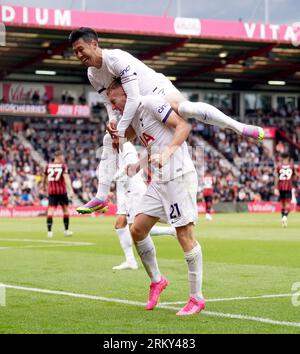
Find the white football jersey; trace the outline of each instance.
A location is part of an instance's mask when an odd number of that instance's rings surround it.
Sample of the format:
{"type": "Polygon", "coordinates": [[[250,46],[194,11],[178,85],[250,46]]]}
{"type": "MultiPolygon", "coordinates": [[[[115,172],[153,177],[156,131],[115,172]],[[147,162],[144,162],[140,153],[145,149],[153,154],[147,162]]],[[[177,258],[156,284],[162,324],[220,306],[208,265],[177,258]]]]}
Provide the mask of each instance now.
{"type": "MultiPolygon", "coordinates": [[[[118,119],[118,114],[112,110],[111,105],[106,94],[106,90],[113,80],[117,78],[120,78],[124,90],[127,96],[127,100],[123,115],[123,119],[131,121],[135,113],[137,106],[137,97],[140,95],[144,95],[153,94],[155,91],[159,82],[163,79],[167,80],[164,75],[158,73],[130,54],[119,49],[107,50],[109,49],[102,49],[102,65],[100,69],[93,67],[89,67],[87,72],[90,83],[101,96],[101,100],[107,108],[109,119],[118,119]]],[[[124,136],[125,131],[119,133],[124,136]]]]}
{"type": "MultiPolygon", "coordinates": [[[[143,145],[148,149],[148,153],[152,155],[158,153],[162,153],[171,142],[174,134],[174,129],[166,126],[165,123],[172,112],[172,106],[159,96],[151,95],[140,97],[140,102],[135,116],[131,124],[137,136],[143,145]]],[[[166,182],[172,180],[195,170],[194,165],[189,153],[187,144],[185,141],[175,152],[171,157],[168,163],[160,169],[155,169],[151,179],[156,182],[166,182]]]]}

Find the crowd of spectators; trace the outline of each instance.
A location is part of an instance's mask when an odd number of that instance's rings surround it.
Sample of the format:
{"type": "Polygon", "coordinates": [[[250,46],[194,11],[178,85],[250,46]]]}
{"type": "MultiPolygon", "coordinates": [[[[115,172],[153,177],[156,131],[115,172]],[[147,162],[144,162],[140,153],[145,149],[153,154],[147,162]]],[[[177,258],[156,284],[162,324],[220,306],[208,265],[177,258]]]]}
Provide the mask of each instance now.
{"type": "MultiPolygon", "coordinates": [[[[214,202],[237,201],[245,202],[252,201],[273,201],[277,200],[275,184],[276,153],[275,155],[261,143],[249,140],[229,130],[222,130],[217,127],[206,125],[199,123],[194,123],[194,135],[192,139],[195,142],[197,136],[201,136],[220,153],[225,157],[225,161],[219,154],[213,151],[206,151],[204,159],[205,170],[211,173],[214,177],[214,202]],[[237,173],[233,171],[233,167],[237,168],[237,173]]],[[[285,151],[286,147],[284,144],[283,148],[285,151]]],[[[278,154],[284,151],[278,151],[278,154]]]]}
{"type": "MultiPolygon", "coordinates": [[[[200,178],[207,172],[213,174],[214,184],[214,202],[276,201],[277,197],[275,191],[275,159],[272,153],[262,144],[242,137],[229,130],[222,130],[216,127],[194,122],[192,133],[189,139],[189,143],[193,148],[192,153],[200,178]],[[204,149],[200,136],[216,149],[204,149]]],[[[62,118],[30,118],[22,119],[21,131],[23,136],[28,140],[36,151],[47,161],[51,161],[54,151],[59,149],[64,152],[69,169],[74,191],[82,202],[88,201],[96,192],[98,183],[96,175],[96,169],[99,162],[100,153],[98,149],[101,145],[105,129],[106,118],[103,114],[103,107],[94,107],[98,114],[97,118],[86,119],[62,118]]],[[[0,205],[36,205],[46,203],[46,196],[42,192],[40,183],[43,170],[36,161],[31,158],[29,150],[22,145],[13,127],[18,125],[1,118],[0,171],[0,205]]],[[[286,150],[286,143],[277,143],[276,152],[282,152],[282,148],[286,150]]],[[[197,198],[202,201],[201,187],[197,198]]],[[[300,128],[296,124],[295,133],[300,128]]]]}
{"type": "Polygon", "coordinates": [[[40,191],[40,183],[42,176],[42,168],[32,159],[30,150],[23,145],[18,138],[17,134],[11,130],[11,127],[4,121],[0,120],[0,204],[7,207],[16,206],[39,205],[45,201],[40,191]]]}

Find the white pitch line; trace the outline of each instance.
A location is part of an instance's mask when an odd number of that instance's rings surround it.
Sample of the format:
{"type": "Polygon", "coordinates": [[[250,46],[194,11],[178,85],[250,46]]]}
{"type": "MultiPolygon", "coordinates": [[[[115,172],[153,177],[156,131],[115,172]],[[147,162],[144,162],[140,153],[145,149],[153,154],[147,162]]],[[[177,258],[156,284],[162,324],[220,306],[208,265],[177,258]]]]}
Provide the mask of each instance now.
{"type": "MultiPolygon", "coordinates": [[[[43,289],[33,288],[18,286],[6,284],[0,284],[7,288],[26,291],[33,292],[48,294],[56,295],[60,295],[78,298],[96,300],[115,303],[119,303],[128,305],[141,306],[145,307],[145,303],[136,301],[132,301],[121,299],[108,298],[99,296],[90,295],[73,293],[69,292],[58,291],[43,289]]],[[[256,322],[282,326],[295,327],[300,328],[300,323],[296,322],[279,321],[271,319],[252,316],[248,316],[239,314],[235,314],[216,312],[206,311],[202,311],[201,314],[210,316],[241,320],[252,321],[256,322]]],[[[176,307],[163,305],[159,305],[158,307],[163,309],[172,310],[180,310],[176,307]]]]}
{"type": "Polygon", "coordinates": [[[47,245],[39,245],[19,246],[10,246],[0,247],[0,252],[1,250],[18,249],[24,249],[29,248],[27,249],[36,248],[41,248],[62,247],[66,247],[66,246],[70,247],[77,246],[88,246],[95,245],[95,243],[81,242],[68,241],[52,240],[42,240],[22,239],[18,239],[0,238],[0,241],[19,242],[41,243],[46,244],[47,245]]]}
{"type": "Polygon", "coordinates": [[[1,250],[18,249],[26,249],[41,248],[45,248],[62,247],[74,247],[83,246],[81,245],[75,244],[77,245],[71,244],[56,244],[52,245],[37,245],[19,246],[1,247],[0,248],[0,252],[1,250]]]}
{"type": "Polygon", "coordinates": [[[73,245],[84,246],[95,245],[95,243],[81,242],[69,241],[51,240],[42,240],[28,239],[24,239],[6,238],[0,238],[0,241],[4,241],[19,242],[45,243],[53,243],[60,244],[73,245]]]}
{"type": "MultiPolygon", "coordinates": [[[[300,328],[300,323],[296,322],[292,322],[273,320],[273,319],[250,316],[238,314],[233,314],[217,312],[206,311],[202,311],[201,314],[210,316],[226,318],[242,320],[252,321],[269,324],[282,326],[295,327],[300,328]]],[[[177,307],[167,306],[162,306],[160,305],[161,308],[173,310],[178,310],[178,308],[177,307]]]]}
{"type": "MultiPolygon", "coordinates": [[[[273,298],[290,297],[295,296],[295,293],[291,294],[277,294],[263,295],[255,296],[239,297],[223,298],[219,298],[205,299],[206,302],[221,302],[230,301],[249,300],[256,299],[273,298]]],[[[162,305],[175,305],[184,304],[187,302],[185,301],[180,301],[176,302],[164,302],[160,304],[162,305]]]]}

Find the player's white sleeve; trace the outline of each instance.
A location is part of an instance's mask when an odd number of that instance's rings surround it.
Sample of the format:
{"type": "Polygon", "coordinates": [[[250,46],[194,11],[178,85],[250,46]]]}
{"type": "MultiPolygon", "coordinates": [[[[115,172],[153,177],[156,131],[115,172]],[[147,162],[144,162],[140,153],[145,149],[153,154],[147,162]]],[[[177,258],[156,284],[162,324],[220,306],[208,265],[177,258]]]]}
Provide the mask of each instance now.
{"type": "Polygon", "coordinates": [[[140,95],[136,71],[132,64],[128,62],[126,58],[118,58],[118,60],[114,62],[113,69],[114,73],[121,79],[122,86],[126,94],[127,98],[123,114],[118,124],[117,128],[119,136],[124,137],[126,129],[128,128],[135,114],[139,104],[139,95],[140,95]]]}

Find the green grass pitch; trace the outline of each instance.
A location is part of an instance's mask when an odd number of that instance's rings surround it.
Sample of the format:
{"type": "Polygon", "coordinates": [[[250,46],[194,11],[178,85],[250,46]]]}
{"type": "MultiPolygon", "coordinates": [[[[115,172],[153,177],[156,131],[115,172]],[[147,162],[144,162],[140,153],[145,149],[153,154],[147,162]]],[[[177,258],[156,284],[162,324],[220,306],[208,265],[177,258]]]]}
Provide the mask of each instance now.
{"type": "Polygon", "coordinates": [[[139,270],[113,271],[112,267],[124,259],[113,227],[114,217],[79,217],[70,219],[74,235],[69,238],[64,238],[62,221],[59,217],[54,220],[54,237],[47,243],[45,218],[25,219],[0,219],[0,283],[12,286],[5,289],[5,303],[2,290],[2,305],[0,309],[0,333],[163,333],[167,334],[188,333],[300,333],[300,306],[296,306],[300,299],[292,288],[295,282],[300,293],[300,214],[292,213],[289,218],[288,229],[281,229],[280,214],[231,214],[215,215],[213,223],[206,222],[202,215],[197,226],[197,237],[201,244],[204,258],[204,280],[203,289],[207,302],[207,309],[199,315],[182,318],[175,317],[176,310],[188,297],[187,268],[177,241],[169,236],[154,237],[161,272],[169,279],[170,284],[161,297],[161,306],[152,311],[146,311],[142,305],[147,300],[149,281],[140,263],[139,270]],[[52,291],[41,292],[40,288],[52,291]],[[71,241],[75,244],[64,244],[71,241]]]}

